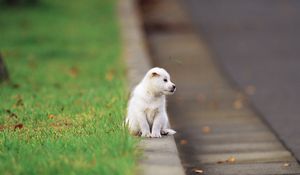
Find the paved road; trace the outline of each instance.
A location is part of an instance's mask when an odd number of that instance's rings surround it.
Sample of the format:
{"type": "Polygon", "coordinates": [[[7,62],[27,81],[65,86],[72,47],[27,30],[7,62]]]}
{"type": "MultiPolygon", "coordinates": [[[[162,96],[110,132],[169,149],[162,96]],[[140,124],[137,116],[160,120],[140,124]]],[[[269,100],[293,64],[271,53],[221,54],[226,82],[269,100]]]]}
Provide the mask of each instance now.
{"type": "MultiPolygon", "coordinates": [[[[177,131],[175,137],[180,156],[181,161],[188,175],[199,174],[199,173],[213,175],[239,175],[246,174],[250,175],[265,174],[300,174],[300,167],[294,158],[279,141],[265,124],[251,108],[244,97],[235,87],[230,85],[225,77],[214,63],[210,51],[207,46],[191,26],[190,20],[186,16],[177,0],[152,1],[147,0],[142,2],[141,9],[147,42],[154,65],[164,67],[170,72],[172,79],[176,84],[178,89],[174,96],[168,97],[168,110],[172,127],[177,131]]],[[[161,153],[162,156],[170,150],[165,149],[161,153]]]]}
{"type": "Polygon", "coordinates": [[[193,19],[202,38],[204,37],[213,53],[215,58],[229,75],[241,88],[256,86],[255,94],[250,97],[254,105],[288,147],[289,147],[300,161],[300,54],[300,1],[294,0],[288,0],[284,1],[276,0],[253,0],[249,1],[229,0],[224,1],[212,0],[207,1],[193,0],[184,1],[193,19]]]}

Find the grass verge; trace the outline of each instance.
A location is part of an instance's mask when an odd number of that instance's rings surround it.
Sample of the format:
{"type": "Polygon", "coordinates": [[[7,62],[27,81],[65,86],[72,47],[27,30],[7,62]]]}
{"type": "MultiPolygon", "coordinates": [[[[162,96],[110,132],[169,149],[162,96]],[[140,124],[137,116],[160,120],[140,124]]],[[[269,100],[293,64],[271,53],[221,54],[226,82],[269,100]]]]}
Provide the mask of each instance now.
{"type": "Polygon", "coordinates": [[[41,0],[37,6],[31,7],[0,7],[0,50],[5,58],[12,82],[0,85],[0,174],[134,174],[137,154],[135,147],[137,141],[130,136],[122,124],[126,102],[124,68],[120,60],[120,53],[121,47],[115,10],[116,0],[91,0],[87,1],[75,0],[71,1],[49,0],[41,0]]]}

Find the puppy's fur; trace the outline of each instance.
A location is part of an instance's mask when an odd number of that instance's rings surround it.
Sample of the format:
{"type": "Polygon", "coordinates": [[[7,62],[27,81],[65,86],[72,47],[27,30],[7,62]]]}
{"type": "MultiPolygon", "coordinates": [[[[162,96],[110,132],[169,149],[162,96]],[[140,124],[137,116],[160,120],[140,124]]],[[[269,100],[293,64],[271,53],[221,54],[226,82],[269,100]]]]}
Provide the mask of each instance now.
{"type": "Polygon", "coordinates": [[[170,77],[167,71],[161,68],[157,67],[150,69],[142,80],[134,89],[131,94],[131,97],[128,103],[127,115],[126,122],[128,126],[131,133],[135,135],[140,135],[143,137],[161,137],[161,135],[171,135],[176,133],[175,131],[169,128],[169,123],[167,114],[166,109],[166,95],[170,95],[174,93],[176,89],[175,84],[171,82],[170,77]]]}

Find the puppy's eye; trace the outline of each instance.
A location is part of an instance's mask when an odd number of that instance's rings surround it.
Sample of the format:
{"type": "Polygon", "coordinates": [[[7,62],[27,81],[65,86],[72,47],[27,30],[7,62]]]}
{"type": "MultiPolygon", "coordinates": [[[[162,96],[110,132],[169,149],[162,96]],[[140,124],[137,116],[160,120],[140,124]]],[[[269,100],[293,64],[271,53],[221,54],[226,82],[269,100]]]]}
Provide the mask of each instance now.
{"type": "Polygon", "coordinates": [[[164,83],[165,82],[169,81],[167,79],[163,79],[164,83]]]}

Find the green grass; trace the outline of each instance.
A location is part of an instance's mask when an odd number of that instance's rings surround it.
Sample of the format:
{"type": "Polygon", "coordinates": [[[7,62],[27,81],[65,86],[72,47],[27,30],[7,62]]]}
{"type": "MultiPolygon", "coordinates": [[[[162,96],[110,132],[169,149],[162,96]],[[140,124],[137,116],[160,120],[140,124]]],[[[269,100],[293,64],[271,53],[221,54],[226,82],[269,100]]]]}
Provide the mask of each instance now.
{"type": "Polygon", "coordinates": [[[91,0],[87,1],[77,0],[70,1],[54,0],[40,0],[40,5],[33,7],[0,7],[0,50],[4,56],[10,75],[11,83],[0,84],[0,174],[123,174],[133,174],[135,170],[136,159],[138,155],[136,148],[137,139],[130,136],[122,124],[125,111],[127,94],[125,88],[124,68],[120,58],[121,46],[115,10],[116,0],[91,0]]]}

